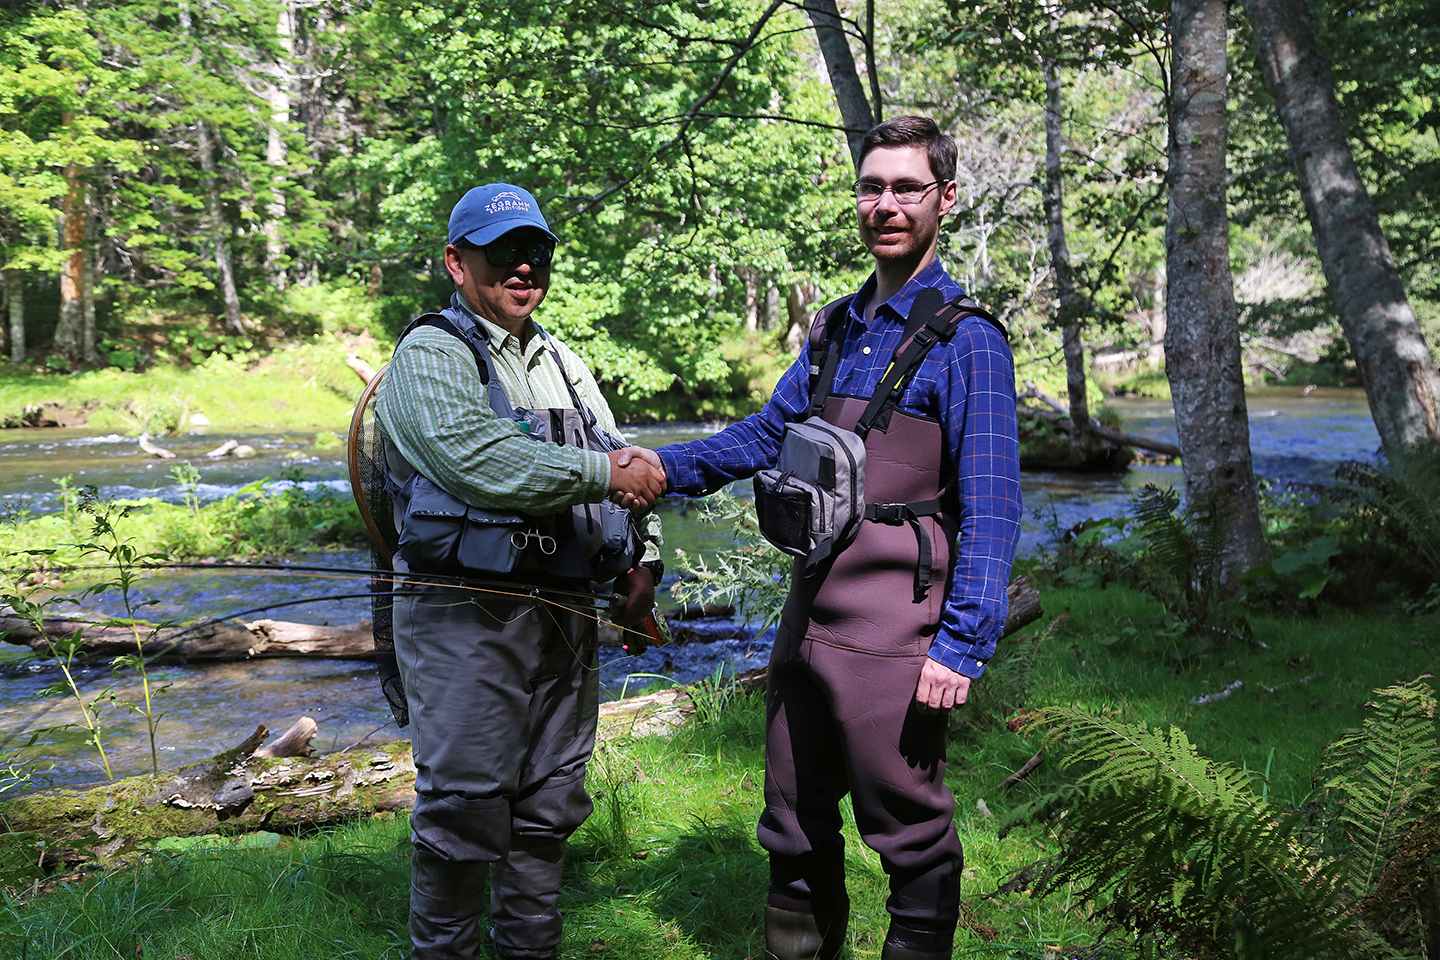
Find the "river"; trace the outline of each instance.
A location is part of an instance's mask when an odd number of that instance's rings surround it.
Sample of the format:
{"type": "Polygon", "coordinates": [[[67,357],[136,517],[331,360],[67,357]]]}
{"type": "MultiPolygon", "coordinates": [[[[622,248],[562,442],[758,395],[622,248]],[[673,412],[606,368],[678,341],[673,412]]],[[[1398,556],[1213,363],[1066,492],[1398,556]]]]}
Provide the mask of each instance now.
{"type": "MultiPolygon", "coordinates": [[[[156,667],[159,754],[162,768],[197,761],[242,741],[261,722],[277,732],[303,714],[319,722],[322,751],[405,736],[390,721],[368,663],[281,659],[222,664],[156,667]]],[[[178,502],[185,494],[166,463],[142,454],[134,438],[70,429],[0,431],[0,511],[42,513],[58,508],[56,479],[67,476],[110,497],[155,497],[178,502]]],[[[1380,443],[1362,391],[1267,388],[1248,391],[1256,474],[1274,484],[1328,481],[1340,461],[1372,458],[1380,443]]],[[[69,698],[37,698],[36,693],[61,679],[55,664],[24,659],[19,648],[0,649],[0,761],[18,755],[33,765],[37,783],[66,784],[104,778],[95,753],[74,726],[80,715],[69,698]]],[[[305,488],[350,495],[342,450],[316,451],[313,432],[209,430],[163,440],[164,445],[200,468],[200,498],[222,497],[257,479],[299,469],[305,488]],[[251,459],[209,461],[204,454],[229,438],[255,448],[251,459]]],[[[362,577],[311,580],[294,575],[207,571],[150,575],[137,590],[146,618],[159,619],[222,615],[286,600],[364,590],[362,577]]],[[[1148,482],[1167,487],[1181,483],[1179,466],[1142,465],[1115,476],[1025,472],[1021,553],[1033,554],[1058,531],[1087,518],[1122,515],[1134,491],[1148,482]]],[[[601,680],[610,695],[617,696],[666,677],[683,684],[722,669],[742,671],[765,664],[770,644],[740,621],[704,623],[701,639],[627,659],[618,649],[602,650],[601,680]]],[[[143,721],[129,705],[143,700],[132,672],[112,677],[108,668],[90,668],[79,674],[87,698],[98,698],[112,767],[117,775],[145,771],[151,762],[143,721]]],[[[667,555],[676,546],[692,554],[724,547],[729,533],[700,523],[687,501],[672,499],[662,503],[667,555]]],[[[1175,442],[1174,419],[1168,400],[1114,399],[1129,433],[1175,442]]],[[[315,623],[354,623],[369,612],[365,600],[335,600],[279,609],[274,618],[315,623]]],[[[713,432],[700,424],[629,428],[636,442],[653,447],[713,432]]],[[[352,550],[308,556],[306,561],[342,567],[365,566],[367,554],[352,550]]]]}

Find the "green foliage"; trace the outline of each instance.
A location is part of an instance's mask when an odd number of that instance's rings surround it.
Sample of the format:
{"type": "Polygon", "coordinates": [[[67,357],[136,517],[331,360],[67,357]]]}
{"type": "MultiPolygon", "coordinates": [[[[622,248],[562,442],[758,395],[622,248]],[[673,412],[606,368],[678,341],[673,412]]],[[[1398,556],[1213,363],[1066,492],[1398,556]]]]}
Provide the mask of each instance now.
{"type": "Polygon", "coordinates": [[[1347,892],[1359,904],[1362,915],[1396,947],[1432,938],[1440,889],[1432,867],[1440,851],[1435,820],[1440,814],[1440,743],[1437,739],[1436,700],[1429,686],[1418,681],[1377,691],[1361,729],[1348,732],[1329,747],[1317,776],[1323,813],[1324,848],[1344,867],[1347,892]]]}
{"type": "Polygon", "coordinates": [[[1351,956],[1351,930],[1340,904],[1334,873],[1309,860],[1295,834],[1299,821],[1256,797],[1245,771],[1201,757],[1182,730],[1157,731],[1063,707],[1051,707],[1041,713],[1051,748],[1064,742],[1066,768],[1083,767],[1076,784],[1054,792],[1016,812],[1012,822],[1040,821],[1059,829],[1060,853],[1037,865],[1033,891],[1040,896],[1074,884],[1078,897],[1096,906],[1106,919],[1142,936],[1158,935],[1199,956],[1250,958],[1342,958],[1351,956]]]}
{"type": "Polygon", "coordinates": [[[1161,731],[1066,707],[1047,707],[1034,721],[1044,726],[1047,745],[1064,750],[1064,767],[1081,771],[1076,780],[1019,809],[1008,823],[1043,822],[1059,831],[1060,852],[1029,867],[1036,897],[1071,885],[1108,920],[1142,936],[1157,935],[1200,957],[1335,958],[1409,957],[1433,950],[1436,885],[1432,862],[1440,849],[1436,826],[1440,762],[1435,698],[1428,685],[1418,681],[1379,690],[1362,727],[1341,736],[1327,751],[1317,776],[1318,797],[1300,811],[1285,812],[1257,795],[1247,772],[1201,756],[1180,728],[1161,731]]]}
{"type": "Polygon", "coordinates": [[[703,522],[729,527],[734,545],[711,559],[699,554],[693,559],[678,549],[677,565],[682,576],[671,588],[673,598],[683,604],[703,605],[713,603],[731,604],[745,611],[747,618],[761,624],[761,630],[778,621],[788,592],[793,560],[774,547],[760,534],[752,500],[737,498],[723,492],[711,496],[698,506],[703,522]]]}
{"type": "Polygon", "coordinates": [[[1394,456],[1382,468],[1350,461],[1337,471],[1341,494],[1350,500],[1357,519],[1387,541],[1400,562],[1420,573],[1431,582],[1440,580],[1440,444],[1414,448],[1394,456]]]}
{"type": "MultiPolygon", "coordinates": [[[[185,466],[176,468],[176,479],[191,490],[184,504],[169,504],[152,498],[113,502],[108,522],[113,523],[113,537],[139,556],[175,559],[274,556],[317,547],[358,545],[364,541],[364,530],[352,499],[323,488],[312,495],[302,488],[303,472],[293,468],[283,479],[262,478],[223,498],[201,505],[193,493],[199,472],[185,466]]],[[[91,537],[88,518],[73,508],[35,518],[17,517],[17,522],[0,529],[0,553],[13,558],[6,566],[13,566],[22,558],[31,568],[43,560],[44,569],[79,565],[92,551],[86,547],[91,537]]]]}

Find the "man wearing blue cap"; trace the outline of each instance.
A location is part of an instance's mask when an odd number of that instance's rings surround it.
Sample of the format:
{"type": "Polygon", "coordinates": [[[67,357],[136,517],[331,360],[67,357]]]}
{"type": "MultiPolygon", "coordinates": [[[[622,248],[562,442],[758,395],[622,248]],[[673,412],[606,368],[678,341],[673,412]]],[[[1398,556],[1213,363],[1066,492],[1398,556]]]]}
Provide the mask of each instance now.
{"type": "Polygon", "coordinates": [[[598,703],[596,620],[575,595],[597,589],[619,595],[612,619],[633,624],[649,610],[660,574],[658,521],[645,519],[642,542],[625,511],[614,512],[606,497],[647,508],[664,486],[661,474],[634,449],[622,467],[616,422],[583,361],[529,318],[547,293],[556,239],[528,190],[501,182],[471,189],[452,211],[444,262],[457,290],[447,310],[418,319],[405,331],[381,384],[375,412],[385,441],[387,484],[394,498],[399,545],[394,567],[404,578],[393,607],[395,651],[412,724],[417,796],[412,816],[411,934],[414,960],[466,960],[481,956],[479,922],[488,878],[493,955],[510,960],[554,958],[561,942],[559,898],[564,842],[593,809],[584,787],[585,767],[593,749],[598,703]],[[438,584],[436,574],[458,574],[484,583],[480,591],[438,584]]]}

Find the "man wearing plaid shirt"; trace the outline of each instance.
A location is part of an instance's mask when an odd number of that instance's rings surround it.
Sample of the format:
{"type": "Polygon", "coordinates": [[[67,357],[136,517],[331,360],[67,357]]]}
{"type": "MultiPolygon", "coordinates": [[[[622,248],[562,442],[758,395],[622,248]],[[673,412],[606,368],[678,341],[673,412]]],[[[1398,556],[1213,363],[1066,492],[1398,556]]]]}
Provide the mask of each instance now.
{"type": "MultiPolygon", "coordinates": [[[[879,854],[891,884],[889,933],[882,949],[882,960],[938,960],[950,957],[957,920],[963,855],[953,820],[954,800],[943,782],[947,712],[965,703],[972,680],[982,675],[1006,620],[1008,583],[1019,530],[1020,502],[1013,360],[1002,333],[983,318],[969,317],[927,353],[899,400],[896,417],[931,430],[940,451],[915,451],[914,463],[940,463],[932,490],[941,490],[954,526],[920,517],[935,544],[934,585],[911,606],[910,590],[876,590],[872,581],[820,585],[842,596],[861,627],[839,638],[817,604],[806,613],[782,619],[772,655],[767,702],[766,806],[758,836],[770,855],[771,877],[766,913],[766,955],[773,960],[813,960],[838,956],[848,920],[839,799],[850,792],[860,835],[879,854]],[[943,540],[958,526],[953,552],[943,540]]],[[[827,320],[842,345],[832,395],[870,397],[902,338],[918,293],[935,287],[947,302],[964,293],[936,257],[939,220],[954,204],[956,147],[928,118],[902,117],[880,124],[864,138],[856,185],[859,235],[875,259],[875,271],[849,303],[827,320]]],[[[811,344],[807,343],[763,410],[712,437],[659,449],[671,491],[700,496],[774,465],[785,425],[810,414],[811,344]]],[[[796,576],[787,608],[811,602],[816,589],[796,576]]],[[[896,445],[878,426],[866,439],[869,464],[881,444],[896,445]]],[[[844,577],[848,558],[843,553],[823,576],[844,577]]],[[[849,551],[865,552],[865,531],[849,551]]]]}

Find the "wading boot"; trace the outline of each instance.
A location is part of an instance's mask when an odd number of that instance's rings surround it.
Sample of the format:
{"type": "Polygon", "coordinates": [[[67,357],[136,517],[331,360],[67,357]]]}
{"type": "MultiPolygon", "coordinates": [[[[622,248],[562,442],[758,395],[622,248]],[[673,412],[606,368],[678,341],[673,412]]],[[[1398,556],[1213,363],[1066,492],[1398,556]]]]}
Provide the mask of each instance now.
{"type": "Polygon", "coordinates": [[[882,947],[881,960],[950,960],[953,950],[954,926],[941,930],[923,930],[911,928],[892,920],[886,939],[882,947]]]}
{"type": "Polygon", "coordinates": [[[479,920],[484,908],[484,896],[489,864],[482,861],[449,861],[417,848],[412,853],[410,908],[411,960],[474,960],[481,955],[479,920]]]}
{"type": "Polygon", "coordinates": [[[786,909],[767,904],[765,915],[766,960],[834,960],[839,956],[848,925],[849,903],[848,897],[825,904],[817,904],[814,913],[786,909]]]}

